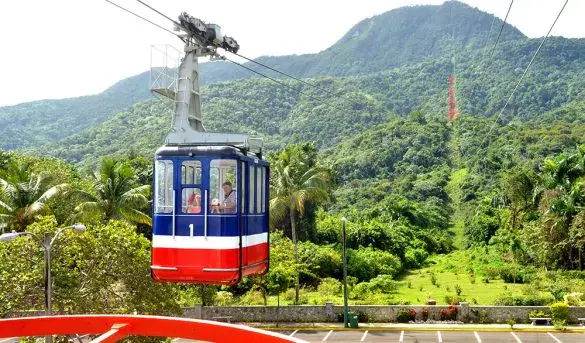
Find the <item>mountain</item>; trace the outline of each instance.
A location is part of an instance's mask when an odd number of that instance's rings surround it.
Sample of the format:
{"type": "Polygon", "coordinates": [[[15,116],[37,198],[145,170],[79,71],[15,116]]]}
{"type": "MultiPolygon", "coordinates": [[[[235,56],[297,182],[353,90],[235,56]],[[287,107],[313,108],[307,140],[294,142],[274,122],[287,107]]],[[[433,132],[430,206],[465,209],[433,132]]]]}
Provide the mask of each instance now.
{"type": "Polygon", "coordinates": [[[36,146],[56,141],[83,131],[88,128],[101,123],[123,109],[137,102],[151,97],[148,87],[149,73],[143,73],[120,81],[99,94],[66,99],[52,100],[40,100],[12,106],[0,107],[0,149],[14,149],[18,148],[36,146]]]}
{"type": "MultiPolygon", "coordinates": [[[[502,23],[500,19],[460,2],[449,1],[439,6],[416,6],[399,8],[361,21],[354,26],[337,42],[326,50],[315,54],[283,56],[264,56],[256,60],[283,71],[301,77],[357,75],[391,69],[396,67],[415,64],[429,58],[441,56],[451,56],[461,50],[472,50],[484,47],[486,43],[497,39],[498,29],[502,23]]],[[[213,82],[250,77],[250,72],[225,62],[206,65],[207,69],[201,69],[204,82],[213,82]]],[[[500,41],[521,40],[526,38],[519,30],[506,23],[500,41]]]]}
{"type": "MultiPolygon", "coordinates": [[[[362,75],[414,64],[434,58],[451,56],[458,51],[474,50],[483,46],[490,39],[495,39],[496,33],[490,24],[499,27],[501,20],[457,1],[449,1],[440,6],[419,6],[400,8],[364,20],[354,26],[337,42],[326,50],[315,54],[283,56],[263,56],[257,60],[299,77],[314,77],[362,75]]],[[[148,72],[121,81],[102,93],[96,95],[67,99],[38,101],[0,108],[0,148],[7,149],[30,147],[55,142],[103,122],[128,106],[150,97],[148,90],[148,72]]],[[[202,63],[201,69],[203,85],[229,80],[253,77],[250,72],[227,62],[202,63]]],[[[506,24],[501,41],[522,40],[525,36],[514,27],[506,24]]],[[[257,68],[254,64],[247,63],[250,67],[257,68]]],[[[271,76],[279,77],[268,71],[271,76]]]]}

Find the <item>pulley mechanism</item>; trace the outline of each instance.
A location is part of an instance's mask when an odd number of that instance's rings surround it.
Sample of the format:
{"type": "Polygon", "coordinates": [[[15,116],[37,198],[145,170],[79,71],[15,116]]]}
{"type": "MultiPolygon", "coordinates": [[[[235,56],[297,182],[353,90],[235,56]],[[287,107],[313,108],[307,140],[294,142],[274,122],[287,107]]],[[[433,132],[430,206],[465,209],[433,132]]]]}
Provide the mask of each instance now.
{"type": "MultiPolygon", "coordinates": [[[[185,44],[184,50],[185,54],[178,67],[178,74],[169,87],[161,87],[157,84],[151,83],[151,91],[173,99],[175,103],[171,131],[167,136],[165,141],[165,145],[223,145],[234,146],[246,150],[250,150],[261,154],[263,144],[260,139],[252,139],[243,134],[215,133],[206,132],[202,121],[199,69],[198,57],[208,57],[212,59],[224,59],[224,57],[218,54],[217,49],[221,48],[230,52],[237,53],[240,47],[234,38],[222,35],[220,26],[216,24],[210,24],[183,12],[175,22],[175,31],[183,33],[178,34],[185,44]]],[[[151,69],[151,80],[161,80],[157,77],[153,77],[152,73],[160,73],[160,69],[151,69]]]]}

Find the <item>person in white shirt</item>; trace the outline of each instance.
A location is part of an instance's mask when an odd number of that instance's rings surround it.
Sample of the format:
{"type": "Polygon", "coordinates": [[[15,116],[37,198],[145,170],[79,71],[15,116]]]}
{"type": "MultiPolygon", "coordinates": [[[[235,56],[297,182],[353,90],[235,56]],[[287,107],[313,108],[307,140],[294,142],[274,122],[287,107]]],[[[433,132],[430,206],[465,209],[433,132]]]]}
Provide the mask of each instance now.
{"type": "Polygon", "coordinates": [[[224,193],[224,199],[220,202],[215,204],[212,201],[212,212],[227,213],[236,213],[237,206],[236,201],[237,197],[236,192],[233,188],[231,181],[227,181],[222,184],[222,186],[224,193]]]}

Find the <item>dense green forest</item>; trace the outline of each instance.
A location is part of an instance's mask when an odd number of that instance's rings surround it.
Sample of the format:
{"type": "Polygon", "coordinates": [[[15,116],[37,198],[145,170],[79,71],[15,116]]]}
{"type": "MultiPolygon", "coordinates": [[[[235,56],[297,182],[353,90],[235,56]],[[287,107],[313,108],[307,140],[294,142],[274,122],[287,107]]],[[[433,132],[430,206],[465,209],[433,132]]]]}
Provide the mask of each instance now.
{"type": "MultiPolygon", "coordinates": [[[[0,229],[41,233],[81,220],[89,229],[81,234],[66,233],[67,247],[59,251],[55,266],[55,308],[74,312],[179,313],[180,307],[200,302],[208,305],[341,302],[341,218],[347,218],[348,266],[351,304],[425,303],[430,297],[443,304],[467,300],[474,304],[547,305],[560,299],[572,304],[584,303],[585,191],[585,40],[553,37],[546,44],[507,110],[496,122],[495,117],[539,43],[507,25],[492,59],[485,43],[493,40],[498,31],[489,29],[494,17],[453,0],[440,6],[420,6],[398,9],[360,22],[330,48],[318,54],[259,58],[264,62],[295,75],[312,78],[306,80],[337,95],[330,98],[312,87],[285,80],[290,89],[218,63],[202,65],[206,86],[202,89],[204,124],[209,131],[242,132],[265,139],[271,165],[271,272],[263,278],[248,278],[233,288],[154,284],[148,275],[150,226],[149,207],[153,151],[162,144],[170,126],[172,101],[148,98],[146,73],[123,81],[99,95],[66,100],[44,101],[0,108],[0,210],[0,229]],[[447,77],[455,74],[460,116],[454,121],[447,120],[447,77]]],[[[14,311],[39,308],[42,304],[40,254],[31,239],[23,238],[0,246],[0,290],[0,317],[14,311]]]]}

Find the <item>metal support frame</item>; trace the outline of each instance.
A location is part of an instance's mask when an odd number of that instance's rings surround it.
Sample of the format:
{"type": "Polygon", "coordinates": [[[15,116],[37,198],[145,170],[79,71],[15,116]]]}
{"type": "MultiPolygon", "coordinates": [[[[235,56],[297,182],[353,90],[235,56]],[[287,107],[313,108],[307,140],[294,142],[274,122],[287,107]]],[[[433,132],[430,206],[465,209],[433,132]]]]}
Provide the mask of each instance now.
{"type": "Polygon", "coordinates": [[[209,57],[213,59],[222,59],[215,47],[207,46],[195,39],[187,39],[184,56],[181,60],[176,69],[167,67],[166,63],[174,63],[176,59],[172,56],[164,56],[162,60],[163,66],[154,66],[154,54],[173,54],[177,51],[168,47],[162,48],[154,45],[151,50],[151,91],[174,100],[174,111],[172,119],[171,130],[165,140],[165,145],[200,145],[233,146],[244,150],[262,154],[263,143],[261,139],[255,138],[249,138],[246,134],[216,133],[206,132],[202,119],[200,85],[200,71],[198,58],[203,57],[209,57]]]}

